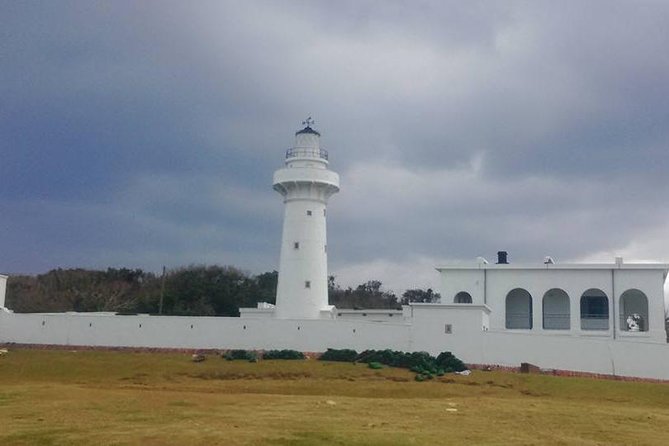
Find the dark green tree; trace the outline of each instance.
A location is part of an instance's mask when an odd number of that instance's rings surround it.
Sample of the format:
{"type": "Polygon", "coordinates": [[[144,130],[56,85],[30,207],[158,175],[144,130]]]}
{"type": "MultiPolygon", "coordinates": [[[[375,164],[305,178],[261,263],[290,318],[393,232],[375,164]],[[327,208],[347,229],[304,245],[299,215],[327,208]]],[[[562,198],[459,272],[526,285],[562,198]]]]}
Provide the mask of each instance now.
{"type": "Polygon", "coordinates": [[[354,290],[350,287],[346,289],[342,289],[336,282],[334,276],[330,276],[328,280],[329,296],[329,303],[339,308],[367,309],[382,308],[398,308],[397,298],[393,292],[382,289],[382,282],[375,280],[371,280],[359,285],[354,290]]]}
{"type": "Polygon", "coordinates": [[[439,302],[441,298],[440,293],[434,293],[432,289],[428,288],[427,290],[419,289],[410,289],[405,291],[402,296],[401,300],[401,304],[404,305],[415,302],[422,303],[432,303],[439,302]]]}

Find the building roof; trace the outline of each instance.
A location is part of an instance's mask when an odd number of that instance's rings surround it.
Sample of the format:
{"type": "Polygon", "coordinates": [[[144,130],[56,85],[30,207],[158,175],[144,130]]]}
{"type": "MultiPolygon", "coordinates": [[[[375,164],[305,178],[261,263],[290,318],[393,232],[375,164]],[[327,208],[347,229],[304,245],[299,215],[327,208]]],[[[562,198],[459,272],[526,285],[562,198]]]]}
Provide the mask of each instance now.
{"type": "Polygon", "coordinates": [[[464,263],[436,266],[437,271],[454,270],[518,270],[522,269],[529,270],[600,270],[604,269],[639,270],[669,270],[669,264],[663,263],[582,263],[524,264],[494,264],[493,263],[464,263]]]}
{"type": "Polygon", "coordinates": [[[476,310],[483,311],[488,314],[492,312],[491,308],[487,305],[474,304],[466,303],[468,304],[452,303],[422,303],[414,302],[409,304],[412,308],[421,309],[439,308],[448,309],[463,310],[467,311],[476,310]]]}
{"type": "Polygon", "coordinates": [[[320,137],[321,136],[320,133],[315,130],[309,126],[307,125],[305,128],[295,133],[296,136],[300,134],[314,134],[320,137]]]}
{"type": "Polygon", "coordinates": [[[402,314],[403,310],[399,309],[346,309],[342,308],[342,309],[336,308],[336,312],[340,313],[351,314],[384,314],[389,313],[398,314],[402,314]]]}

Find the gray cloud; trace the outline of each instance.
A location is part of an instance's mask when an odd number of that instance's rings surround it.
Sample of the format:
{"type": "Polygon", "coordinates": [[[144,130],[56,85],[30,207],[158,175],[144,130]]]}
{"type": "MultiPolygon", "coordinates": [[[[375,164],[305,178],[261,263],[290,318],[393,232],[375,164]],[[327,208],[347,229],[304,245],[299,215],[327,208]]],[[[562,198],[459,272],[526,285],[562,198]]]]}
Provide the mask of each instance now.
{"type": "Polygon", "coordinates": [[[0,55],[0,226],[6,238],[0,270],[34,272],[57,266],[129,265],[150,269],[196,262],[236,264],[255,272],[277,267],[282,204],[271,188],[271,172],[279,167],[301,119],[313,113],[331,156],[331,167],[342,174],[342,192],[331,200],[329,253],[333,271],[353,282],[367,275],[394,283],[392,287],[419,286],[411,277],[432,283],[424,267],[431,262],[493,255],[497,249],[507,248],[517,260],[539,260],[547,253],[562,259],[586,259],[620,252],[637,259],[666,258],[668,139],[669,6],[662,2],[280,2],[185,2],[4,4],[0,20],[2,51],[0,55]]]}

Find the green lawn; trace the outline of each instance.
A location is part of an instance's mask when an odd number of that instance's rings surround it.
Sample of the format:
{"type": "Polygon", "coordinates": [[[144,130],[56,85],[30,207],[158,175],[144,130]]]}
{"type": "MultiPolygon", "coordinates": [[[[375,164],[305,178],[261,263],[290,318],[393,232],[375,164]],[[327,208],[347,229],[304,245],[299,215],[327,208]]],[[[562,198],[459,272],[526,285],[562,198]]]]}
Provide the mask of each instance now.
{"type": "Polygon", "coordinates": [[[78,352],[17,349],[0,358],[0,445],[29,445],[128,444],[321,445],[544,444],[596,445],[669,444],[669,385],[477,371],[468,377],[448,375],[425,383],[414,382],[412,373],[399,369],[372,370],[363,365],[318,362],[314,360],[294,361],[229,362],[211,354],[203,363],[192,363],[188,354],[87,351],[78,352]]]}

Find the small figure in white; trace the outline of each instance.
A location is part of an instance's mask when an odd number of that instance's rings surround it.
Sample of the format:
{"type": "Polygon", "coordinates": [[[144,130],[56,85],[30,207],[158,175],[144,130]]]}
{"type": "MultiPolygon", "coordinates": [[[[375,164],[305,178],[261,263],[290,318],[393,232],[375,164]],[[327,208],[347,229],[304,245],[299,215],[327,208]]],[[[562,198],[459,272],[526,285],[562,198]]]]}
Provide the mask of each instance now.
{"type": "Polygon", "coordinates": [[[641,316],[639,314],[635,313],[627,317],[626,321],[628,326],[628,331],[635,332],[636,332],[640,331],[640,327],[642,320],[641,316]]]}

